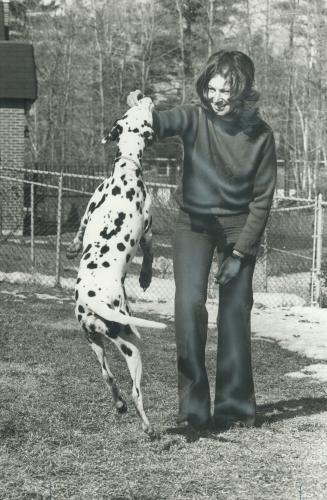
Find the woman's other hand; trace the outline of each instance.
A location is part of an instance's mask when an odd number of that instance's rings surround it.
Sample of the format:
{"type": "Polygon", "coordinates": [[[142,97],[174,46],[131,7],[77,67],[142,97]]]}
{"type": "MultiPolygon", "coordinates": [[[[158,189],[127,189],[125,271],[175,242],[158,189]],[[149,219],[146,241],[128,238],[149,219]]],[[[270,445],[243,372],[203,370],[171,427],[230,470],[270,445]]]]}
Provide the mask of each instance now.
{"type": "Polygon", "coordinates": [[[241,268],[241,259],[232,256],[228,256],[224,261],[215,277],[215,282],[220,285],[226,285],[230,281],[237,275],[241,268]]]}

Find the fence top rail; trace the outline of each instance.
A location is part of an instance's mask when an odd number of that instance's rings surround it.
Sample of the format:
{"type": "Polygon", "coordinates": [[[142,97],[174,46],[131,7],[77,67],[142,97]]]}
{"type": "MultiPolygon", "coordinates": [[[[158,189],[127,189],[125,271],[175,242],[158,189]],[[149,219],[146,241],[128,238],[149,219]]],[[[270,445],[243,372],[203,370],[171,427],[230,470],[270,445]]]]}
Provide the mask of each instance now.
{"type": "Polygon", "coordinates": [[[300,210],[309,208],[311,209],[315,207],[315,204],[313,203],[310,204],[293,207],[271,208],[271,212],[286,212],[300,210]]]}
{"type": "MultiPolygon", "coordinates": [[[[21,183],[32,185],[41,186],[55,189],[59,189],[58,185],[53,185],[49,183],[34,181],[35,180],[30,181],[26,179],[20,179],[20,178],[3,175],[0,172],[0,179],[15,181],[21,183]]],[[[72,192],[85,195],[91,195],[94,193],[89,191],[78,189],[67,187],[62,188],[63,191],[72,192]]],[[[153,187],[164,188],[174,188],[178,186],[168,184],[154,183],[147,183],[147,186],[153,187]]]]}
{"type": "MultiPolygon", "coordinates": [[[[75,178],[93,180],[102,180],[107,177],[105,175],[97,176],[82,174],[67,173],[63,172],[47,171],[35,169],[28,169],[20,167],[6,167],[4,168],[0,167],[0,172],[2,170],[7,172],[12,171],[28,173],[33,173],[37,174],[54,176],[61,177],[61,176],[69,178],[75,178]]],[[[162,183],[147,181],[146,184],[147,186],[158,187],[164,187],[173,189],[178,187],[174,184],[162,183]]]]}
{"type": "Polygon", "coordinates": [[[33,173],[37,174],[55,176],[59,177],[61,176],[65,177],[78,178],[87,179],[100,180],[106,177],[104,175],[100,176],[96,176],[84,174],[78,174],[61,172],[44,170],[34,169],[30,169],[19,167],[1,167],[0,165],[0,170],[21,172],[28,173],[33,173]]]}

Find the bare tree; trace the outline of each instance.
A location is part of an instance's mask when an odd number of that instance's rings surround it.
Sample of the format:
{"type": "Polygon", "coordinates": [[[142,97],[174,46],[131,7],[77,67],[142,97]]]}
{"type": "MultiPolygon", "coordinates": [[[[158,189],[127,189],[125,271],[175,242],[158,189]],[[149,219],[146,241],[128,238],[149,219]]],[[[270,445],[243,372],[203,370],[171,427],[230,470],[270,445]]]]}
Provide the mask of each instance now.
{"type": "Polygon", "coordinates": [[[181,75],[182,91],[182,95],[181,102],[183,103],[185,102],[186,94],[186,85],[185,62],[185,58],[184,35],[184,20],[182,6],[182,1],[180,0],[176,0],[176,7],[178,15],[180,44],[181,64],[180,63],[181,69],[181,75]]]}

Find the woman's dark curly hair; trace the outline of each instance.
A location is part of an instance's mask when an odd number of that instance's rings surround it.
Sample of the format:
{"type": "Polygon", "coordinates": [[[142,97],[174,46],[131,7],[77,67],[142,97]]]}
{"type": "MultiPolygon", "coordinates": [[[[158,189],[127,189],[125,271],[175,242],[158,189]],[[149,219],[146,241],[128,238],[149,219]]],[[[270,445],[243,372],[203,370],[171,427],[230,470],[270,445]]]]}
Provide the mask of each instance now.
{"type": "Polygon", "coordinates": [[[254,131],[259,123],[260,119],[257,104],[259,98],[259,94],[254,88],[255,72],[254,63],[250,57],[240,51],[234,51],[220,50],[211,55],[201,72],[196,82],[196,90],[203,107],[208,110],[212,110],[208,97],[208,84],[211,79],[218,74],[229,80],[230,86],[230,102],[232,112],[238,115],[241,124],[250,131],[254,131]]]}
{"type": "Polygon", "coordinates": [[[203,106],[207,109],[211,109],[208,98],[208,84],[211,79],[218,74],[229,80],[230,84],[230,101],[234,112],[236,113],[247,105],[254,107],[259,99],[259,94],[253,87],[255,74],[254,65],[251,58],[242,52],[235,50],[220,50],[210,56],[208,60],[196,82],[196,90],[203,106]]]}

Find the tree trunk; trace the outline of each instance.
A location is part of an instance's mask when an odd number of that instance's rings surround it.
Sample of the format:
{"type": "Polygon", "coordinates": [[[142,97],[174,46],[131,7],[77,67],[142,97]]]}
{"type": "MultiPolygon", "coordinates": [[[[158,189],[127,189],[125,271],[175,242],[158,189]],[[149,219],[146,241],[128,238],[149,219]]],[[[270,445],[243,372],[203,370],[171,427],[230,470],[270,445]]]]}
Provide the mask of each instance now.
{"type": "MultiPolygon", "coordinates": [[[[100,136],[103,137],[105,128],[105,100],[104,95],[103,62],[103,56],[102,49],[100,41],[99,32],[99,14],[96,9],[95,0],[92,0],[92,5],[94,17],[94,31],[96,51],[97,56],[98,70],[98,85],[99,89],[100,109],[100,124],[99,122],[100,130],[100,136]]],[[[104,168],[106,164],[105,152],[104,148],[102,148],[101,155],[101,160],[104,168]]]]}
{"type": "Polygon", "coordinates": [[[208,26],[208,57],[210,56],[212,52],[213,42],[213,35],[212,35],[214,7],[215,0],[208,0],[207,6],[208,26]]]}
{"type": "Polygon", "coordinates": [[[180,44],[181,64],[182,76],[181,74],[182,89],[182,93],[181,102],[184,103],[186,98],[186,86],[185,63],[185,58],[184,35],[184,21],[182,9],[182,4],[181,0],[176,0],[176,7],[178,14],[179,28],[180,44]]]}
{"type": "MultiPolygon", "coordinates": [[[[294,30],[297,11],[296,0],[292,0],[292,6],[291,19],[289,29],[289,42],[288,51],[289,55],[288,62],[289,71],[288,80],[288,91],[286,115],[286,123],[285,136],[283,141],[284,157],[284,195],[289,197],[291,176],[292,168],[291,169],[292,156],[290,152],[291,144],[291,139],[293,131],[294,117],[293,119],[294,109],[294,34],[294,30]]],[[[296,149],[294,149],[293,162],[295,159],[295,166],[292,170],[296,169],[296,149]]]]}

